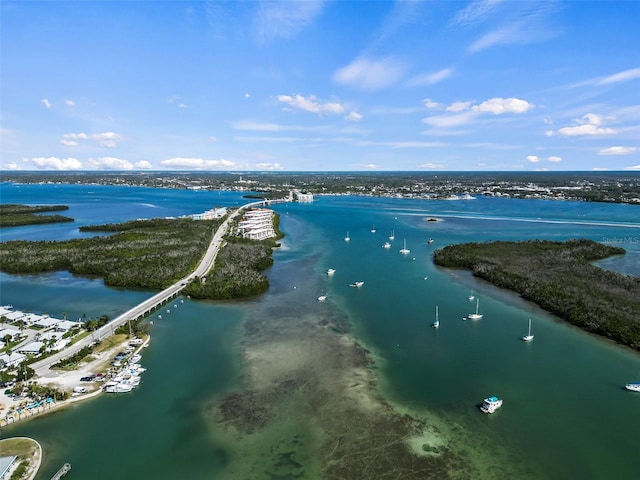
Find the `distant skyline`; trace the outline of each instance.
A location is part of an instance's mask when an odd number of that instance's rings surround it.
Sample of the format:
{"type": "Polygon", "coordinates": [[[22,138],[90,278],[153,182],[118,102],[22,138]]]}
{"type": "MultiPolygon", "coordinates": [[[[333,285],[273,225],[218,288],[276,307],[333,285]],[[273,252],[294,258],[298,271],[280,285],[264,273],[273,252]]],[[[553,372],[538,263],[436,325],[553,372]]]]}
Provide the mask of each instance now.
{"type": "Polygon", "coordinates": [[[385,1],[3,1],[0,5],[0,167],[1,171],[38,170],[337,171],[513,171],[640,170],[640,2],[634,1],[385,1]]]}

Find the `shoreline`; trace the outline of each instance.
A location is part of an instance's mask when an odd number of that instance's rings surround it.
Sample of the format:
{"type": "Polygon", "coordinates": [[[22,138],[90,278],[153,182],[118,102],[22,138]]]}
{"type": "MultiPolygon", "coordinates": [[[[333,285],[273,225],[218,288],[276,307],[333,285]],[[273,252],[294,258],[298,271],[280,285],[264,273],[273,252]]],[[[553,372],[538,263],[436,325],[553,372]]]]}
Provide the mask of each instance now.
{"type": "MultiPolygon", "coordinates": [[[[52,385],[60,390],[72,392],[68,399],[46,403],[37,407],[37,412],[32,410],[19,414],[13,413],[10,417],[8,411],[24,401],[24,399],[7,401],[7,397],[2,394],[0,398],[9,404],[0,411],[0,427],[7,428],[19,423],[60,411],[76,403],[92,399],[106,392],[100,382],[90,382],[91,387],[98,387],[88,392],[73,396],[73,388],[77,386],[85,386],[78,379],[99,368],[94,368],[106,363],[105,357],[110,358],[119,350],[131,340],[127,337],[124,341],[111,347],[103,352],[91,362],[83,363],[80,368],[70,371],[64,371],[48,370],[56,376],[39,377],[34,380],[41,385],[52,385]]],[[[151,337],[147,336],[143,343],[136,349],[132,351],[132,355],[138,353],[149,344],[151,337]]]]}

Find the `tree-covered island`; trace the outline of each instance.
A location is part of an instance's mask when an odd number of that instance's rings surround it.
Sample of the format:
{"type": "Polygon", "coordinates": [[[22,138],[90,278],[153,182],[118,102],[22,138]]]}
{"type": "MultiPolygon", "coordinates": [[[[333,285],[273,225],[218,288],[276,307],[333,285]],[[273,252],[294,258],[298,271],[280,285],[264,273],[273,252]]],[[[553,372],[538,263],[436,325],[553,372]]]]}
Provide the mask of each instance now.
{"type": "Polygon", "coordinates": [[[640,351],[640,278],[623,275],[594,266],[591,262],[626,253],[624,249],[605,245],[586,239],[559,242],[534,240],[521,242],[510,242],[468,243],[448,246],[434,252],[434,262],[441,267],[462,268],[472,271],[473,275],[488,281],[497,286],[511,290],[551,313],[587,331],[601,335],[640,351]]]}
{"type": "MultiPolygon", "coordinates": [[[[14,274],[37,273],[66,270],[74,274],[102,277],[106,285],[129,288],[164,289],[194,271],[222,220],[193,220],[189,218],[175,219],[156,219],[131,221],[123,223],[81,227],[81,231],[90,232],[113,233],[109,235],[63,241],[9,241],[0,244],[0,270],[14,274]]],[[[261,272],[272,264],[272,251],[276,245],[276,239],[257,241],[244,239],[234,234],[229,234],[213,268],[206,277],[192,282],[185,287],[184,293],[195,298],[218,299],[242,298],[257,295],[266,291],[269,285],[268,279],[261,272]]],[[[273,223],[279,239],[278,218],[276,214],[273,223]]]]}
{"type": "Polygon", "coordinates": [[[58,214],[52,215],[38,215],[44,213],[68,210],[69,207],[64,205],[51,205],[33,206],[13,204],[0,204],[0,227],[10,227],[50,223],[71,222],[75,219],[58,214]]]}

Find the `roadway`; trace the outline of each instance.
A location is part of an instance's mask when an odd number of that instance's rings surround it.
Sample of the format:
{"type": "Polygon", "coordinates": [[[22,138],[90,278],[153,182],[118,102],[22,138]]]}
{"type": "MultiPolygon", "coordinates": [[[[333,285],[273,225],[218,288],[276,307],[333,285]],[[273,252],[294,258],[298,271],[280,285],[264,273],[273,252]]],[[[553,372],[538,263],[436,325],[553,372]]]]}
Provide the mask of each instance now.
{"type": "Polygon", "coordinates": [[[186,284],[193,279],[205,276],[213,266],[218,253],[223,244],[224,238],[231,222],[245,209],[263,205],[263,201],[249,203],[240,207],[228,216],[226,220],[218,227],[206,251],[198,265],[192,273],[165,289],[123,313],[102,327],[65,349],[44,359],[30,365],[35,371],[37,376],[45,376],[50,367],[61,360],[73,355],[82,349],[113,334],[116,329],[131,320],[146,315],[169,300],[178,296],[186,284]]]}

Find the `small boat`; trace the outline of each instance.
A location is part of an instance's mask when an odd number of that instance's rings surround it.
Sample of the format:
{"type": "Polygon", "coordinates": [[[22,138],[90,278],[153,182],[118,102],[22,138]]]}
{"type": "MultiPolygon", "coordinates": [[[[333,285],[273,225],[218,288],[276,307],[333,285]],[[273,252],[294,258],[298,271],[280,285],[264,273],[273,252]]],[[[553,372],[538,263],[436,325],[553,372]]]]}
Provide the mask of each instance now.
{"type": "Polygon", "coordinates": [[[357,281],[352,283],[348,286],[352,287],[359,288],[365,283],[362,281],[357,281]]]}
{"type": "Polygon", "coordinates": [[[350,240],[349,232],[347,232],[347,234],[344,238],[345,243],[346,242],[349,242],[350,240]]]}
{"type": "Polygon", "coordinates": [[[318,302],[322,302],[326,301],[327,297],[327,295],[322,295],[317,298],[318,302]]]}
{"type": "Polygon", "coordinates": [[[625,385],[625,388],[628,390],[636,392],[640,392],[640,382],[635,382],[637,383],[629,383],[625,385]]]}
{"type": "Polygon", "coordinates": [[[475,313],[472,313],[467,316],[468,319],[473,320],[477,320],[482,318],[484,314],[480,314],[479,311],[479,299],[477,299],[476,302],[476,308],[475,313]]]}
{"type": "Polygon", "coordinates": [[[406,240],[405,238],[403,248],[399,250],[399,253],[403,254],[401,255],[406,255],[410,253],[410,250],[406,248],[406,240]]]}
{"type": "Polygon", "coordinates": [[[371,230],[371,233],[376,233],[376,229],[374,224],[371,230]]]}
{"type": "Polygon", "coordinates": [[[488,414],[493,413],[502,406],[503,402],[502,400],[495,396],[492,396],[485,399],[480,407],[481,411],[488,414]]]}
{"type": "Polygon", "coordinates": [[[436,309],[435,320],[432,325],[433,328],[439,328],[440,324],[438,316],[438,306],[436,306],[436,309]]]}
{"type": "Polygon", "coordinates": [[[534,339],[534,335],[531,334],[531,319],[529,319],[528,326],[529,324],[528,330],[528,334],[521,337],[523,341],[528,342],[533,340],[534,339]]]}
{"type": "Polygon", "coordinates": [[[330,276],[334,274],[335,273],[335,269],[331,268],[329,268],[328,270],[327,268],[326,274],[330,276]]]}
{"type": "Polygon", "coordinates": [[[394,240],[395,238],[394,232],[392,229],[391,234],[389,237],[389,240],[394,240]]]}
{"type": "Polygon", "coordinates": [[[383,248],[388,249],[392,246],[391,245],[389,242],[385,242],[383,246],[383,248]]]}
{"type": "Polygon", "coordinates": [[[429,238],[427,242],[429,244],[433,244],[434,242],[433,238],[429,238]]]}
{"type": "Polygon", "coordinates": [[[475,299],[475,295],[473,293],[469,295],[468,298],[469,301],[473,301],[475,299]]]}

